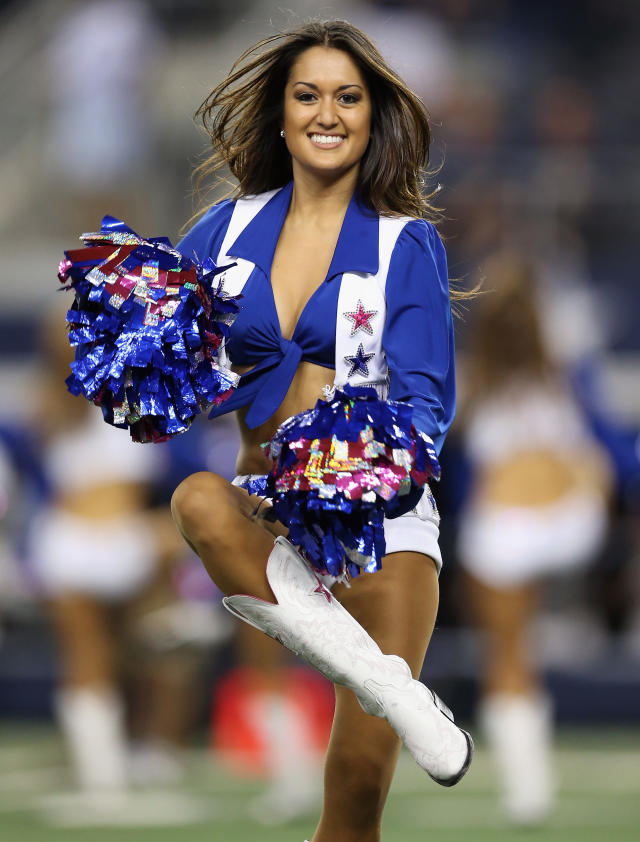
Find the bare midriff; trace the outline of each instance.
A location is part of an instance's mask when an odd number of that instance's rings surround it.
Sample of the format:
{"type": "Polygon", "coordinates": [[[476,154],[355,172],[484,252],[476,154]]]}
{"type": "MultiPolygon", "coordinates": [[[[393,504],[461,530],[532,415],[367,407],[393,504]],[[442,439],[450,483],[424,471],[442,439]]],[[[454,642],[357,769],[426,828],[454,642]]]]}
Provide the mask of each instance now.
{"type": "MultiPolygon", "coordinates": [[[[347,176],[347,183],[337,191],[338,198],[329,214],[296,215],[296,189],[295,185],[289,210],[279,235],[269,276],[280,336],[290,340],[293,336],[304,309],[327,276],[350,198],[354,190],[357,169],[347,176]]],[[[298,367],[283,401],[270,419],[255,429],[249,429],[244,422],[248,407],[237,412],[241,442],[235,468],[238,474],[264,474],[271,466],[260,445],[269,440],[282,422],[294,415],[313,407],[322,394],[323,386],[334,383],[335,371],[304,360],[298,367]]],[[[245,374],[251,367],[233,367],[238,374],[245,374]]],[[[310,204],[317,211],[315,199],[310,204]]]]}
{"type": "Polygon", "coordinates": [[[484,473],[478,493],[481,498],[495,505],[510,506],[540,506],[552,504],[569,494],[578,490],[582,487],[593,484],[592,472],[576,458],[564,457],[543,450],[539,451],[532,450],[514,455],[491,467],[484,473]]]}
{"type": "Polygon", "coordinates": [[[118,517],[124,514],[133,514],[146,507],[147,499],[146,487],[142,484],[127,481],[98,482],[80,490],[63,492],[58,495],[56,502],[59,507],[72,514],[85,519],[98,521],[118,517]]]}
{"type": "MultiPolygon", "coordinates": [[[[241,444],[236,463],[236,473],[241,474],[262,474],[267,472],[271,466],[260,445],[268,441],[281,423],[290,417],[314,406],[317,400],[323,396],[323,386],[333,384],[335,374],[334,370],[308,362],[302,361],[298,368],[283,402],[269,420],[255,429],[248,428],[244,420],[248,407],[237,412],[241,440],[241,444]]],[[[234,367],[235,372],[242,374],[251,367],[234,367]]]]}

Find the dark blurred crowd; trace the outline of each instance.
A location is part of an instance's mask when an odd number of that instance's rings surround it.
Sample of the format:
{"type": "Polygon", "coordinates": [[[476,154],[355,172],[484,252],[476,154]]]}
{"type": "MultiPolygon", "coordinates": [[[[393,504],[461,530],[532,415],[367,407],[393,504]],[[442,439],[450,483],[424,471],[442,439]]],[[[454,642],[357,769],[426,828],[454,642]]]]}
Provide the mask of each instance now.
{"type": "MultiPolygon", "coordinates": [[[[492,717],[534,724],[538,744],[547,740],[552,696],[563,719],[638,720],[640,684],[632,675],[640,660],[640,286],[635,278],[640,257],[640,73],[640,9],[634,1],[411,0],[323,5],[322,17],[344,17],[365,29],[431,110],[433,135],[431,173],[426,183],[441,211],[452,284],[482,289],[457,320],[460,413],[443,454],[444,477],[436,493],[443,520],[442,620],[425,669],[458,700],[463,716],[483,715],[490,735],[492,717]],[[618,665],[618,695],[594,701],[592,679],[603,660],[618,665]],[[573,697],[562,680],[567,672],[580,679],[573,697]],[[504,701],[518,697],[517,711],[504,701]]],[[[65,393],[64,301],[55,284],[56,262],[82,231],[96,230],[103,214],[117,215],[144,236],[167,234],[174,242],[195,208],[189,178],[205,143],[190,116],[243,49],[260,38],[318,13],[303,0],[284,13],[266,2],[104,0],[0,2],[0,89],[6,102],[0,146],[0,240],[3,256],[0,306],[0,717],[56,717],[68,741],[79,782],[86,788],[173,780],[180,775],[179,748],[204,730],[213,709],[213,741],[238,767],[277,776],[291,797],[291,776],[298,777],[303,802],[309,789],[306,759],[274,755],[287,722],[314,761],[325,736],[327,712],[321,703],[311,720],[291,699],[318,698],[293,670],[286,695],[252,677],[251,644],[236,643],[219,609],[219,596],[172,527],[167,507],[172,489],[186,474],[203,468],[234,475],[234,422],[198,423],[181,439],[162,446],[133,446],[122,431],[102,430],[96,412],[65,393]],[[240,724],[228,708],[250,697],[240,724]]],[[[531,804],[519,791],[505,794],[507,808],[524,822],[549,807],[551,784],[531,804]]]]}

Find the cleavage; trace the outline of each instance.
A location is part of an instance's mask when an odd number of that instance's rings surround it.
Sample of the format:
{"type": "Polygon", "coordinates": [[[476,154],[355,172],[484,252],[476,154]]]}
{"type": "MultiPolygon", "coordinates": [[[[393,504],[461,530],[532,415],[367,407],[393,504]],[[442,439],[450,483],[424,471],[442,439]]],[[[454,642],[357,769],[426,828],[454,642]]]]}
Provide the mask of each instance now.
{"type": "Polygon", "coordinates": [[[311,232],[302,237],[296,237],[289,231],[286,220],[276,248],[271,271],[271,287],[281,336],[288,341],[292,339],[302,315],[311,299],[324,282],[329,271],[339,232],[339,226],[336,227],[335,239],[330,237],[314,238],[311,232]]]}

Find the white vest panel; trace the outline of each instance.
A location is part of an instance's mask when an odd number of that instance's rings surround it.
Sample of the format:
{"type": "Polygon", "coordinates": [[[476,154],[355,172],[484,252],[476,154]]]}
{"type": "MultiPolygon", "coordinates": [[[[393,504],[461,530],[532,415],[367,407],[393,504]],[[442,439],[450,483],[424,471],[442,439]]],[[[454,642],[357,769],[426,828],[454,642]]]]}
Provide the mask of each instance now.
{"type": "Polygon", "coordinates": [[[374,386],[382,399],[388,396],[388,369],[382,343],[383,328],[386,316],[386,282],[392,254],[399,236],[406,224],[411,221],[411,217],[379,217],[379,266],[377,274],[349,272],[343,275],[338,300],[336,326],[336,339],[335,386],[342,387],[348,383],[353,386],[374,386]]]}

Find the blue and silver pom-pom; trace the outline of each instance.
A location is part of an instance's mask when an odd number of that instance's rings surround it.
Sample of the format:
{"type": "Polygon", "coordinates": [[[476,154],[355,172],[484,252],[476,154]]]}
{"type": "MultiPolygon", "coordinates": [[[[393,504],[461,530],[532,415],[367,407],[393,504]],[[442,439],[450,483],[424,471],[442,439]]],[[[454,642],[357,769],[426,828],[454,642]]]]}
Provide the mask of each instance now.
{"type": "Polygon", "coordinates": [[[385,552],[383,518],[399,516],[416,505],[429,478],[439,478],[440,468],[432,440],[412,427],[412,407],[405,403],[380,400],[374,389],[347,386],[315,404],[315,408],[294,416],[282,424],[265,448],[273,466],[268,476],[266,493],[272,498],[276,516],[290,529],[289,536],[318,571],[340,577],[378,570],[385,552]]]}
{"type": "Polygon", "coordinates": [[[225,400],[237,385],[238,376],[229,369],[223,349],[238,308],[237,298],[226,296],[215,278],[222,270],[209,261],[201,265],[175,251],[167,238],[143,239],[118,219],[105,215],[100,232],[81,235],[86,248],[67,251],[59,269],[58,279],[75,291],[75,301],[67,315],[70,344],[77,349],[71,375],[66,381],[69,391],[100,405],[106,422],[129,430],[134,441],[161,441],[186,431],[196,415],[225,400]]]}

